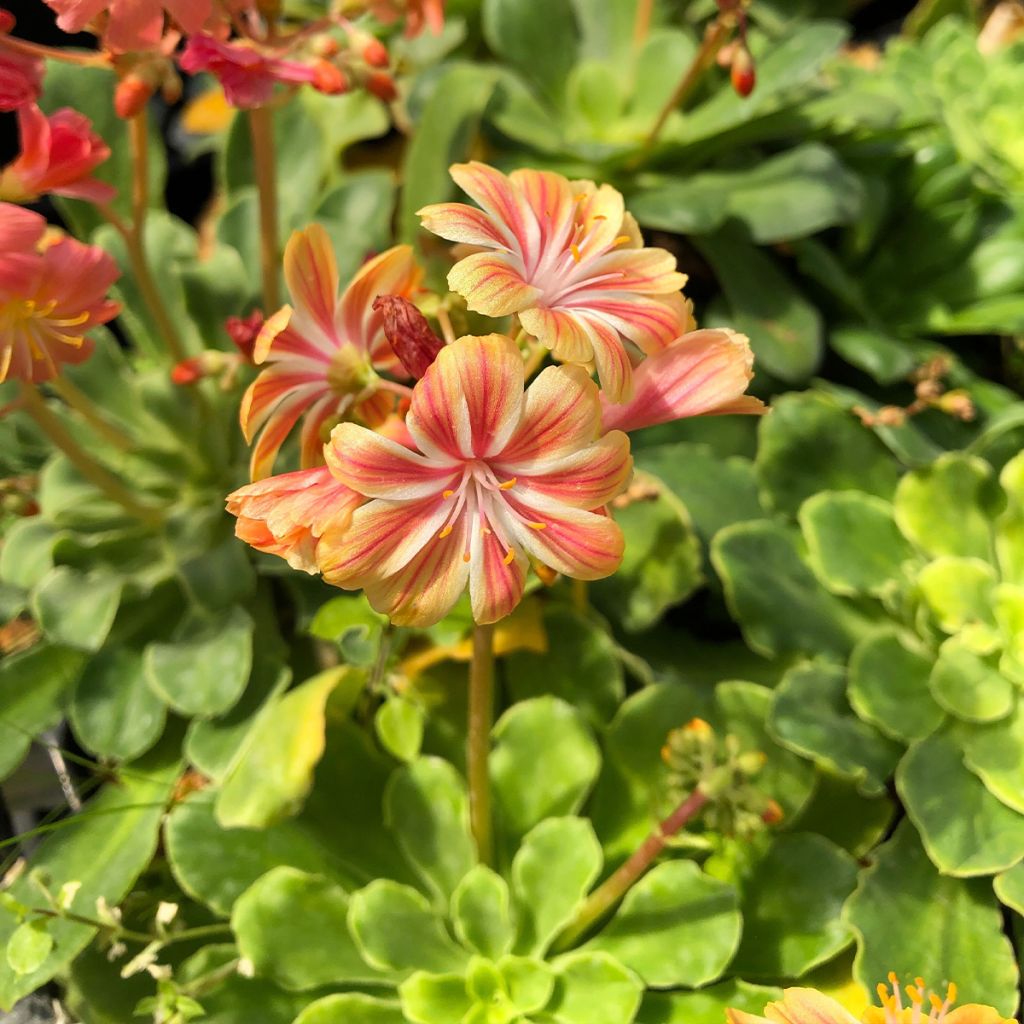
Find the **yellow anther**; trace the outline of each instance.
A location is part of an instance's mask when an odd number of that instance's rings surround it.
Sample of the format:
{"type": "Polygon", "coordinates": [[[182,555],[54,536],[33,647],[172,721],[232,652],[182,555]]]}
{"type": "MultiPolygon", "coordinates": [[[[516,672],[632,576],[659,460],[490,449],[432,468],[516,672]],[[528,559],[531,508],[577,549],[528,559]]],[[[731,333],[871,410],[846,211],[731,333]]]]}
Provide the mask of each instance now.
{"type": "Polygon", "coordinates": [[[611,248],[613,248],[630,242],[631,240],[630,236],[626,235],[621,235],[616,237],[612,243],[611,248]]]}
{"type": "Polygon", "coordinates": [[[486,526],[481,527],[481,535],[485,537],[492,535],[492,530],[486,526]]]}
{"type": "Polygon", "coordinates": [[[942,1000],[936,994],[932,993],[929,996],[929,1001],[934,1011],[941,1011],[943,1004],[942,1000]]]}
{"type": "Polygon", "coordinates": [[[471,559],[471,557],[470,552],[466,551],[463,555],[463,561],[468,563],[471,559]]]}
{"type": "Polygon", "coordinates": [[[607,220],[607,216],[602,214],[594,214],[591,219],[597,221],[602,221],[607,220]]]}
{"type": "Polygon", "coordinates": [[[888,1007],[889,1003],[892,998],[886,985],[882,983],[878,983],[876,987],[876,992],[880,1002],[883,1007],[888,1007]]]}
{"type": "Polygon", "coordinates": [[[915,1006],[920,1005],[923,1001],[923,994],[921,990],[915,986],[906,986],[905,990],[908,996],[915,1006]]]}
{"type": "Polygon", "coordinates": [[[570,250],[574,261],[578,264],[581,260],[581,256],[579,247],[573,242],[570,246],[570,250]]]}
{"type": "Polygon", "coordinates": [[[894,971],[890,971],[887,976],[889,983],[894,987],[898,985],[898,976],[894,971]]]}
{"type": "Polygon", "coordinates": [[[537,530],[542,530],[546,528],[547,524],[542,522],[527,522],[527,526],[532,529],[537,530]]]}
{"type": "Polygon", "coordinates": [[[509,548],[503,560],[503,562],[506,566],[511,564],[515,557],[515,552],[513,548],[509,548]]]}
{"type": "Polygon", "coordinates": [[[438,535],[438,539],[443,539],[449,536],[453,532],[453,528],[452,524],[448,524],[450,525],[445,526],[442,530],[438,535]]]}
{"type": "Polygon", "coordinates": [[[914,983],[921,991],[925,991],[927,987],[925,980],[919,976],[914,978],[914,983]]]}
{"type": "Polygon", "coordinates": [[[442,497],[446,500],[450,498],[455,494],[454,490],[447,489],[442,492],[442,497]]]}
{"type": "Polygon", "coordinates": [[[946,1000],[951,1004],[956,1002],[958,989],[955,983],[951,982],[947,985],[946,1000]]]}
{"type": "Polygon", "coordinates": [[[575,194],[573,201],[577,203],[584,201],[588,197],[586,192],[575,194]]]}
{"type": "Polygon", "coordinates": [[[499,485],[499,489],[504,490],[509,490],[515,485],[517,481],[517,477],[513,477],[508,480],[504,482],[499,485]]]}

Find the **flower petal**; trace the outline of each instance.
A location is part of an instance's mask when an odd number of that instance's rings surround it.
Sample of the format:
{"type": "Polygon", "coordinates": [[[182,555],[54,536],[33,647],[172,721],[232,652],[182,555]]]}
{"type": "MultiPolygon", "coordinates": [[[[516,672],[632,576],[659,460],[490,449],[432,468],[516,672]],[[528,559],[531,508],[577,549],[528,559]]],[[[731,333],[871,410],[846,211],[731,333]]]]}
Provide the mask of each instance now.
{"type": "Polygon", "coordinates": [[[339,284],[337,265],[332,245],[326,230],[320,224],[312,224],[303,230],[293,232],[286,246],[284,254],[284,274],[295,311],[291,326],[300,336],[316,331],[325,339],[335,340],[335,325],[334,320],[339,284]]]}
{"type": "Polygon", "coordinates": [[[484,624],[495,622],[511,613],[521,599],[525,585],[528,562],[521,550],[515,547],[505,547],[485,517],[480,523],[489,530],[475,529],[470,541],[470,565],[469,584],[473,618],[477,623],[484,624]]]}
{"type": "Polygon", "coordinates": [[[315,397],[317,392],[317,385],[307,385],[292,392],[273,409],[251,453],[250,460],[250,477],[253,481],[261,480],[270,474],[278,453],[285,440],[297,421],[315,397]]]}
{"type": "Polygon", "coordinates": [[[518,257],[504,253],[482,252],[470,255],[458,262],[449,272],[447,280],[450,288],[465,298],[470,309],[491,317],[504,316],[530,308],[542,294],[541,290],[526,283],[518,257]]]}
{"type": "Polygon", "coordinates": [[[670,252],[659,248],[613,250],[595,259],[587,268],[591,278],[607,275],[616,275],[609,280],[591,285],[585,280],[581,282],[580,289],[589,292],[600,290],[629,291],[650,294],[668,294],[681,290],[687,281],[686,275],[676,271],[676,259],[670,252]]]}
{"type": "Polygon", "coordinates": [[[783,1024],[857,1024],[856,1019],[837,1002],[824,994],[809,988],[795,987],[784,990],[782,1001],[770,1003],[765,1007],[765,1014],[768,1019],[783,1024]]]}
{"type": "Polygon", "coordinates": [[[265,369],[251,383],[243,396],[240,408],[240,423],[247,442],[251,443],[255,434],[268,419],[278,404],[291,393],[300,389],[312,401],[318,390],[327,391],[326,384],[318,374],[307,371],[296,372],[290,367],[283,365],[265,369]]]}
{"type": "Polygon", "coordinates": [[[591,445],[559,459],[553,459],[543,465],[542,471],[516,477],[516,484],[510,489],[524,504],[531,505],[539,495],[576,508],[591,510],[607,504],[621,492],[629,478],[632,470],[632,461],[628,436],[620,431],[613,431],[591,445]]]}
{"type": "Polygon", "coordinates": [[[597,386],[581,366],[546,367],[527,388],[520,422],[497,459],[510,476],[529,473],[547,464],[548,460],[558,459],[595,440],[601,432],[601,410],[597,386]]]}
{"type": "Polygon", "coordinates": [[[450,503],[438,494],[415,501],[393,501],[374,499],[356,510],[348,527],[339,535],[332,530],[325,534],[318,549],[320,568],[327,582],[347,588],[366,587],[369,581],[379,581],[402,570],[442,529],[453,508],[450,503]]]}
{"type": "Polygon", "coordinates": [[[439,495],[447,488],[454,487],[461,475],[461,467],[448,462],[439,464],[392,440],[352,423],[342,423],[335,427],[324,450],[326,461],[336,478],[367,497],[407,500],[439,495]]]}
{"type": "Polygon", "coordinates": [[[532,496],[529,504],[518,501],[510,491],[506,497],[507,509],[501,509],[502,524],[510,537],[515,537],[529,554],[556,571],[577,579],[592,580],[606,577],[615,572],[621,562],[624,548],[624,538],[618,525],[609,517],[600,513],[571,507],[538,495],[532,496]],[[544,524],[540,529],[527,523],[544,524]]]}
{"type": "Polygon", "coordinates": [[[518,347],[508,338],[498,334],[484,337],[465,337],[442,349],[414,390],[406,425],[418,445],[428,456],[460,459],[488,457],[500,452],[519,423],[523,406],[524,366],[518,347]]]}
{"type": "MultiPolygon", "coordinates": [[[[554,172],[529,169],[518,169],[511,172],[509,179],[520,191],[532,210],[539,226],[540,232],[538,255],[547,249],[560,254],[568,244],[577,208],[571,183],[561,175],[554,172]]],[[[536,261],[531,261],[531,267],[535,266],[536,261]]]]}
{"type": "Polygon", "coordinates": [[[943,1024],[1015,1024],[1009,1019],[1005,1018],[993,1007],[981,1004],[964,1004],[952,1010],[945,1016],[943,1024]]]}
{"type": "Polygon", "coordinates": [[[752,356],[747,337],[729,330],[703,329],[683,336],[668,348],[647,357],[634,372],[634,396],[625,404],[614,404],[609,396],[602,396],[603,420],[606,429],[634,430],[690,416],[735,413],[761,414],[766,409],[761,401],[744,393],[752,377],[752,356]]]}
{"type": "Polygon", "coordinates": [[[625,211],[623,196],[610,185],[604,184],[598,187],[589,181],[573,181],[571,186],[576,194],[580,196],[576,220],[584,226],[578,250],[581,262],[610,248],[620,235],[625,211]]]}
{"type": "Polygon", "coordinates": [[[622,338],[617,331],[596,317],[582,315],[580,319],[588,331],[593,349],[595,367],[602,391],[610,401],[626,401],[633,395],[633,367],[622,338]]]}
{"type": "Polygon", "coordinates": [[[423,227],[439,237],[459,243],[512,251],[515,239],[485,212],[475,207],[460,203],[430,204],[416,212],[422,219],[423,227]]]}
{"type": "Polygon", "coordinates": [[[575,312],[559,309],[537,307],[521,311],[519,316],[522,327],[553,352],[556,358],[564,362],[584,364],[593,361],[594,355],[590,335],[575,312]]]}
{"type": "Polygon", "coordinates": [[[488,213],[493,217],[517,245],[520,254],[524,256],[537,250],[540,238],[540,231],[537,220],[523,194],[509,178],[494,168],[482,163],[474,161],[469,163],[453,165],[449,170],[453,180],[488,213]]]}
{"type": "Polygon", "coordinates": [[[649,354],[669,346],[675,339],[695,329],[691,303],[678,293],[662,296],[645,296],[613,292],[604,294],[587,304],[586,311],[593,318],[599,318],[632,342],[644,352],[649,354]]]}
{"type": "Polygon", "coordinates": [[[237,517],[235,535],[256,549],[285,558],[291,567],[311,573],[317,572],[315,553],[318,539],[328,527],[343,529],[362,498],[333,478],[325,466],[271,477],[242,487],[227,497],[227,511],[237,517]]]}

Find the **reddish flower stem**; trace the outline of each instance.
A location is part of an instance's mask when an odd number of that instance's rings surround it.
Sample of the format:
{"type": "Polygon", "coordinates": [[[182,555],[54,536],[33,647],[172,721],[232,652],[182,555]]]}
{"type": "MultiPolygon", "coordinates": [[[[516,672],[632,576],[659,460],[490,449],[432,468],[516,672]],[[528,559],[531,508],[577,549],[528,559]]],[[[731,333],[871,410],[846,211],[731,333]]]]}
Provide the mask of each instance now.
{"type": "Polygon", "coordinates": [[[253,152],[254,168],[258,195],[260,219],[260,248],[264,307],[268,315],[281,306],[278,280],[280,263],[279,256],[276,174],[272,112],[267,107],[256,107],[248,111],[253,152]]]}
{"type": "Polygon", "coordinates": [[[480,862],[489,865],[493,860],[489,766],[490,739],[493,717],[494,685],[493,624],[474,626],[472,656],[469,677],[467,750],[467,771],[469,790],[471,830],[475,841],[480,862]]]}
{"type": "Polygon", "coordinates": [[[104,54],[86,53],[80,53],[47,46],[9,35],[1,35],[0,40],[0,46],[27,56],[45,59],[52,59],[79,66],[102,67],[109,69],[111,65],[108,56],[104,54]]]}
{"type": "Polygon", "coordinates": [[[556,939],[553,951],[564,951],[573,945],[601,918],[609,911],[646,872],[664,849],[668,839],[676,833],[704,807],[709,800],[698,788],[684,799],[670,815],[660,822],[628,859],[600,886],[590,894],[572,920],[556,939]]]}

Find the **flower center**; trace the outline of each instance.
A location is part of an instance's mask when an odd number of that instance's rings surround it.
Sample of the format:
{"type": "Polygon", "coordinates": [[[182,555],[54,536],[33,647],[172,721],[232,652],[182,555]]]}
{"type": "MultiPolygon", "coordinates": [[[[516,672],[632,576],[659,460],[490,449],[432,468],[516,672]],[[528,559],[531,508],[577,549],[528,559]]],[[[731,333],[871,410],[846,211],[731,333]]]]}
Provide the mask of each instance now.
{"type": "Polygon", "coordinates": [[[366,392],[374,390],[373,385],[377,378],[370,362],[353,344],[346,342],[337,348],[331,356],[326,372],[326,380],[332,391],[339,396],[361,396],[366,392]]]}
{"type": "Polygon", "coordinates": [[[32,299],[19,298],[0,305],[0,337],[15,335],[27,343],[33,359],[44,359],[45,355],[42,345],[44,341],[59,341],[77,348],[83,344],[83,338],[79,335],[66,333],[65,329],[79,326],[89,320],[89,312],[83,312],[74,317],[51,317],[57,301],[41,304],[32,299]]]}
{"type": "Polygon", "coordinates": [[[948,984],[944,999],[927,989],[924,979],[920,977],[914,978],[914,984],[905,986],[904,990],[910,1005],[904,1007],[899,983],[895,972],[890,972],[888,976],[889,986],[880,983],[876,990],[882,1005],[882,1019],[885,1024],[940,1024],[956,1000],[957,988],[953,982],[948,984]]]}

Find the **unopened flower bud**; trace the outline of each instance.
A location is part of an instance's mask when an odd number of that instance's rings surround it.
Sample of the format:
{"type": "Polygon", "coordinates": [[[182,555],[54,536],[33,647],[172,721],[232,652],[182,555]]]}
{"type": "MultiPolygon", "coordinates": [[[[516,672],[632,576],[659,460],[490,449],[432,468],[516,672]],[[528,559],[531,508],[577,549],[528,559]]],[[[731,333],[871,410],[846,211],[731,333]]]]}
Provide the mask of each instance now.
{"type": "Polygon", "coordinates": [[[397,87],[392,76],[386,71],[379,70],[371,73],[365,81],[365,86],[368,92],[385,102],[391,102],[395,100],[398,94],[397,87]]]}
{"type": "Polygon", "coordinates": [[[330,58],[336,56],[340,51],[341,47],[337,40],[333,36],[326,34],[320,34],[315,37],[312,42],[312,51],[318,56],[324,58],[330,58]]]}
{"type": "Polygon", "coordinates": [[[967,391],[962,389],[954,389],[941,396],[938,401],[938,406],[943,412],[968,422],[975,418],[976,411],[973,401],[967,391]]]}
{"type": "Polygon", "coordinates": [[[894,427],[902,426],[907,421],[907,415],[906,410],[898,406],[889,405],[880,408],[874,418],[874,423],[881,426],[894,427]]]}
{"type": "Polygon", "coordinates": [[[443,340],[437,337],[431,329],[427,320],[414,304],[402,297],[394,295],[381,295],[374,300],[372,309],[382,314],[385,335],[396,355],[409,374],[417,378],[421,378],[444,346],[443,340]]]}
{"type": "Polygon", "coordinates": [[[937,399],[942,393],[944,389],[943,385],[939,381],[929,378],[919,381],[915,388],[915,394],[918,399],[925,401],[931,401],[937,399]]]}
{"type": "Polygon", "coordinates": [[[261,310],[253,310],[247,317],[228,317],[224,325],[226,332],[243,357],[249,362],[253,363],[253,354],[256,341],[265,321],[261,310]]]}
{"type": "Polygon", "coordinates": [[[16,20],[13,14],[5,9],[0,8],[0,34],[7,34],[11,32],[15,26],[16,20]]]}
{"type": "Polygon", "coordinates": [[[730,76],[734,90],[741,97],[746,98],[752,93],[756,82],[756,73],[753,58],[745,44],[740,44],[736,49],[731,63],[730,76]]]}
{"type": "Polygon", "coordinates": [[[380,40],[372,36],[367,36],[366,40],[361,49],[361,54],[366,63],[373,67],[380,68],[387,67],[390,62],[390,58],[386,47],[380,40]]]}
{"type": "Polygon", "coordinates": [[[316,90],[327,95],[336,95],[346,92],[349,87],[348,80],[340,68],[324,59],[318,59],[313,65],[314,74],[313,85],[316,90]]]}
{"type": "Polygon", "coordinates": [[[218,374],[226,370],[229,360],[238,361],[236,356],[228,356],[219,350],[206,350],[198,355],[185,359],[174,366],[171,372],[171,381],[178,386],[185,386],[193,384],[206,377],[218,374]]]}
{"type": "Polygon", "coordinates": [[[117,116],[123,119],[130,119],[139,113],[145,106],[152,95],[154,90],[152,85],[142,78],[134,74],[128,74],[116,86],[114,97],[114,105],[117,116]]]}
{"type": "Polygon", "coordinates": [[[708,722],[698,717],[693,717],[683,728],[688,732],[700,736],[708,736],[712,733],[712,729],[708,722]]]}
{"type": "Polygon", "coordinates": [[[778,802],[773,799],[769,798],[761,816],[763,822],[768,825],[772,825],[779,824],[784,818],[784,813],[778,802]]]}

